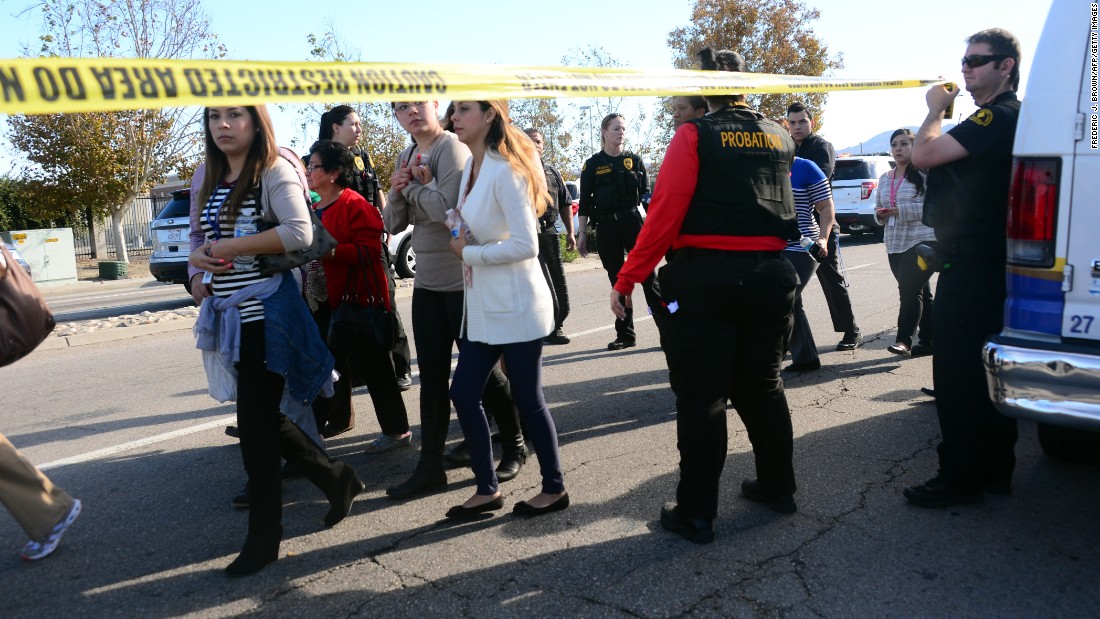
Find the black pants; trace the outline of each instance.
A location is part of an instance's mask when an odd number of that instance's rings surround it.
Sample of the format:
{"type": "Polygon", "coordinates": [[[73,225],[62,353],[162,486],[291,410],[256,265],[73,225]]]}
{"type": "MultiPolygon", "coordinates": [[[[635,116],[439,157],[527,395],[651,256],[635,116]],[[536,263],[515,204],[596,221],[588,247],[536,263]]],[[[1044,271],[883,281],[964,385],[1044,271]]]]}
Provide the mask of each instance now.
{"type": "Polygon", "coordinates": [[[828,258],[817,267],[816,273],[827,303],[835,332],[847,333],[858,330],[847,288],[847,283],[839,268],[839,227],[835,225],[829,233],[828,244],[828,258]]]}
{"type": "MultiPolygon", "coordinates": [[[[329,346],[335,357],[335,369],[342,376],[335,386],[335,392],[332,398],[317,398],[313,405],[314,414],[320,431],[325,435],[355,426],[355,413],[351,397],[353,385],[366,384],[382,433],[391,436],[401,435],[409,431],[408,415],[399,388],[392,378],[394,371],[392,357],[388,351],[343,351],[329,346]],[[327,425],[329,432],[325,431],[327,425]]],[[[332,309],[323,303],[313,315],[322,334],[328,333],[332,309]]]]}
{"type": "Polygon", "coordinates": [[[803,292],[818,264],[814,258],[807,252],[791,250],[784,250],[783,255],[794,267],[800,282],[797,287],[793,312],[793,324],[788,344],[793,363],[801,364],[819,361],[819,356],[811,328],[803,304],[803,292]]]}
{"type": "Polygon", "coordinates": [[[922,271],[917,264],[917,252],[914,246],[904,252],[888,254],[888,261],[892,272],[898,284],[899,297],[900,301],[896,342],[903,343],[911,347],[920,327],[918,340],[922,345],[932,346],[934,330],[933,319],[933,297],[929,283],[932,271],[922,271]]]}
{"type": "Polygon", "coordinates": [[[555,331],[562,328],[565,320],[570,312],[569,296],[561,253],[561,237],[556,231],[538,233],[539,256],[548,273],[551,286],[551,291],[555,301],[555,331]]]}
{"type": "Polygon", "coordinates": [[[1017,425],[1015,419],[1001,415],[990,400],[980,350],[987,339],[1001,330],[1006,292],[1003,253],[991,248],[986,252],[953,254],[950,268],[939,275],[936,293],[936,308],[933,314],[936,334],[933,361],[933,372],[937,409],[942,436],[938,450],[941,475],[948,481],[965,489],[978,490],[984,482],[1009,482],[1015,465],[1014,446],[1017,439],[1017,425]]]}
{"type": "Polygon", "coordinates": [[[334,494],[339,485],[340,474],[345,464],[331,460],[321,448],[279,411],[285,381],[281,375],[268,371],[265,361],[264,322],[243,323],[240,336],[240,358],[237,365],[238,377],[237,421],[240,434],[240,445],[245,469],[247,473],[250,501],[249,534],[268,534],[280,527],[282,514],[281,491],[281,457],[294,465],[309,480],[328,495],[334,494]]]}
{"type": "MultiPolygon", "coordinates": [[[[642,225],[641,215],[636,212],[619,213],[620,218],[615,220],[611,214],[601,214],[597,230],[597,239],[599,256],[613,287],[617,281],[618,274],[625,261],[625,254],[633,249],[642,225]]],[[[625,319],[615,319],[616,339],[632,342],[637,341],[633,323],[633,308],[627,307],[625,319]]],[[[658,308],[660,304],[660,297],[655,288],[655,276],[651,274],[641,284],[647,305],[651,308],[658,308]]]]}
{"type": "MultiPolygon", "coordinates": [[[[417,361],[420,373],[420,403],[422,446],[418,468],[441,470],[450,416],[451,405],[449,386],[453,346],[458,344],[463,310],[463,291],[441,292],[414,287],[412,303],[413,334],[417,352],[417,361]]],[[[498,366],[493,368],[483,392],[485,414],[494,417],[501,432],[502,444],[513,446],[520,435],[519,414],[513,402],[508,381],[498,366]]]]}
{"type": "Polygon", "coordinates": [[[775,496],[791,494],[796,490],[793,468],[793,430],[780,372],[786,334],[791,327],[797,277],[793,266],[776,252],[773,258],[740,257],[676,259],[661,269],[660,284],[666,300],[677,300],[679,309],[665,319],[665,350],[671,386],[677,398],[677,444],[680,454],[680,480],[676,497],[681,510],[689,516],[712,519],[717,515],[718,485],[727,454],[726,402],[729,398],[745,425],[754,451],[757,476],[764,494],[775,496]]]}

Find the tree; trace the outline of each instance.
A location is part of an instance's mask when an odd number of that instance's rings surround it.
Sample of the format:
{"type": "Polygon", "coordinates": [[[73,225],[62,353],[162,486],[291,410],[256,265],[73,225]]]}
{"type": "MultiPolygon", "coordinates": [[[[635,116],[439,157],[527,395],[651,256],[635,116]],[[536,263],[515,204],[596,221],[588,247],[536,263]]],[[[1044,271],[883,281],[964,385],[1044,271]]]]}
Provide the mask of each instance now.
{"type": "MultiPolygon", "coordinates": [[[[656,143],[653,138],[659,128],[651,121],[654,99],[647,97],[621,97],[595,97],[587,99],[571,99],[570,108],[575,114],[575,122],[570,135],[574,137],[572,141],[576,146],[570,150],[570,169],[579,171],[582,163],[600,148],[600,123],[605,116],[615,112],[623,114],[627,121],[627,149],[650,161],[666,146],[656,143]]],[[[563,57],[562,64],[569,66],[598,67],[604,68],[622,67],[627,65],[598,45],[574,49],[563,57]]]]}
{"type": "MultiPolygon", "coordinates": [[[[808,8],[801,0],[696,0],[690,25],[674,29],[669,33],[667,42],[674,54],[674,66],[683,69],[697,68],[695,53],[707,44],[716,50],[729,49],[742,53],[749,68],[752,72],[820,76],[843,67],[843,56],[839,53],[830,58],[827,47],[814,33],[812,23],[820,17],[819,10],[808,8]]],[[[807,93],[797,96],[786,94],[748,95],[750,104],[769,117],[784,116],[788,105],[795,100],[802,100],[815,111],[815,126],[823,125],[822,113],[827,93],[807,93]]]]}
{"type": "MultiPolygon", "coordinates": [[[[116,257],[128,261],[121,221],[138,196],[165,179],[169,171],[192,169],[202,145],[201,108],[167,108],[154,110],[30,116],[21,115],[10,118],[8,137],[33,165],[23,171],[36,216],[47,218],[88,211],[95,217],[111,215],[116,257]]],[[[90,0],[44,0],[25,10],[42,11],[41,47],[34,52],[23,50],[27,56],[171,58],[222,57],[226,51],[211,31],[199,0],[119,0],[107,3],[90,0]]]]}
{"type": "Polygon", "coordinates": [[[564,119],[559,112],[558,99],[514,99],[509,102],[509,112],[513,125],[522,130],[535,127],[543,136],[545,144],[543,160],[560,171],[569,170],[570,160],[568,153],[574,142],[573,134],[564,130],[564,119]]]}
{"type": "MultiPolygon", "coordinates": [[[[388,190],[390,177],[395,168],[399,154],[410,142],[410,136],[398,123],[389,104],[342,101],[308,103],[296,107],[296,112],[300,119],[298,126],[302,134],[292,140],[292,145],[305,152],[316,140],[321,114],[337,105],[346,104],[355,109],[362,123],[362,132],[358,145],[370,155],[383,190],[388,190]]],[[[349,47],[346,41],[337,34],[335,25],[329,22],[323,35],[308,34],[307,40],[311,47],[310,56],[316,61],[361,62],[361,50],[349,47]]]]}

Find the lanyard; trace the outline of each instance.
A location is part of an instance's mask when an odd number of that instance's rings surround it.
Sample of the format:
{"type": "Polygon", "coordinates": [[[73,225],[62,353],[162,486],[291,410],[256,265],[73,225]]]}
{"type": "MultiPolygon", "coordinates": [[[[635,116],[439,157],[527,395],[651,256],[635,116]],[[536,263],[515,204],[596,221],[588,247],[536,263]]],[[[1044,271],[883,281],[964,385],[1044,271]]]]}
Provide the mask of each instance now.
{"type": "Polygon", "coordinates": [[[233,189],[230,186],[230,190],[225,193],[215,209],[215,217],[212,222],[210,215],[211,208],[209,205],[205,213],[206,222],[213,232],[215,240],[221,240],[220,213],[222,207],[233,189]]]}
{"type": "Polygon", "coordinates": [[[897,175],[897,170],[895,169],[892,173],[890,187],[890,199],[892,207],[897,208],[896,199],[897,193],[905,179],[904,174],[895,186],[894,181],[897,175]]]}

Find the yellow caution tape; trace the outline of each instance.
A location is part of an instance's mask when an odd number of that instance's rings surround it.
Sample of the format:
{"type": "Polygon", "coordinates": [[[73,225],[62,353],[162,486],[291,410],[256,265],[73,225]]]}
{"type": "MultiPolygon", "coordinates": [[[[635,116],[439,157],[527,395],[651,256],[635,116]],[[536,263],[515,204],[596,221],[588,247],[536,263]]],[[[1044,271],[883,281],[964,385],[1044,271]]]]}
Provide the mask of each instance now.
{"type": "Polygon", "coordinates": [[[743,73],[612,68],[535,67],[508,65],[162,60],[114,58],[53,58],[0,59],[0,114],[44,114],[190,106],[216,106],[333,101],[382,102],[431,99],[468,100],[526,98],[702,95],[722,93],[773,93],[910,88],[945,82],[942,78],[882,80],[743,73]]]}

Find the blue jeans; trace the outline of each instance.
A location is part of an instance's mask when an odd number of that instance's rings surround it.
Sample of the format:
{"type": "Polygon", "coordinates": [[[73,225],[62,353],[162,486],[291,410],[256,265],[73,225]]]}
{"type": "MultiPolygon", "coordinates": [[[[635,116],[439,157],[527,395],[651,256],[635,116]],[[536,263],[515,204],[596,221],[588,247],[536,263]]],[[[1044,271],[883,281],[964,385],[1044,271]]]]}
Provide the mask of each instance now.
{"type": "Polygon", "coordinates": [[[499,488],[493,465],[493,456],[488,421],[482,405],[482,397],[491,372],[497,363],[503,357],[511,386],[513,399],[524,423],[524,429],[536,452],[542,476],[542,491],[549,494],[560,494],[564,489],[555,425],[544,400],[542,384],[542,338],[528,342],[492,345],[463,338],[450,392],[469,451],[477,486],[477,494],[493,496],[499,488]]]}

